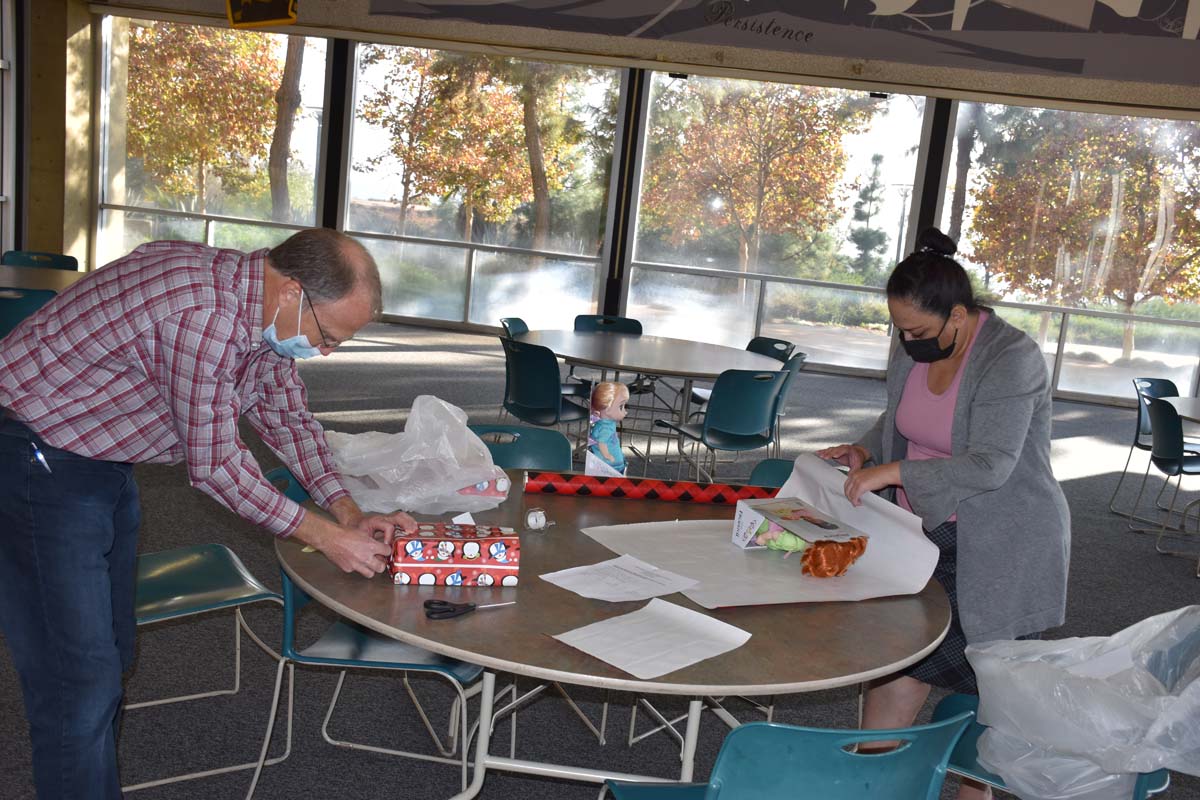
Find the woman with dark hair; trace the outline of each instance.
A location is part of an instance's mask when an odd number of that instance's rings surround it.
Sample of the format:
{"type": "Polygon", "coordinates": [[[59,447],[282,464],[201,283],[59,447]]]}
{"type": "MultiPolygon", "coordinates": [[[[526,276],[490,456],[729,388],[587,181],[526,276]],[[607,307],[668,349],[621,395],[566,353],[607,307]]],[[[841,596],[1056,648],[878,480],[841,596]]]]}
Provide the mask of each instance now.
{"type": "MultiPolygon", "coordinates": [[[[933,686],[976,694],[975,677],[963,653],[967,643],[1035,636],[1064,622],[1070,533],[1068,506],[1050,465],[1051,392],[1049,376],[1041,350],[1028,336],[976,302],[966,271],[953,258],[955,242],[933,228],[922,233],[916,252],[897,265],[887,284],[888,311],[901,339],[887,370],[887,406],[872,429],[855,444],[839,445],[817,453],[851,467],[843,491],[856,506],[865,492],[883,491],[921,518],[926,534],[941,552],[934,575],[949,595],[952,617],[947,636],[934,652],[898,674],[873,682],[866,696],[863,718],[864,729],[910,726],[933,686]]],[[[989,791],[971,783],[960,788],[959,800],[990,797],[989,791]]]]}

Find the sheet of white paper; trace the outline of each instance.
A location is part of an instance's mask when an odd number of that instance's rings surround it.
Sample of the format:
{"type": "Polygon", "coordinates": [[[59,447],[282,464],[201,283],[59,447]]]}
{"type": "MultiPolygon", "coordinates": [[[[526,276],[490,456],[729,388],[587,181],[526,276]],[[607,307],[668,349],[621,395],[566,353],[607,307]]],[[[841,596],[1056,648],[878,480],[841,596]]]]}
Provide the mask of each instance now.
{"type": "Polygon", "coordinates": [[[850,601],[920,592],[931,578],[939,550],[924,536],[918,517],[874,495],[865,496],[863,506],[853,507],[841,492],[845,475],[814,456],[802,456],[779,496],[796,496],[822,511],[870,534],[867,550],[845,575],[834,578],[816,578],[802,575],[799,554],[784,558],[782,553],[764,549],[740,550],[731,542],[732,520],[717,520],[647,523],[589,528],[582,531],[618,554],[628,554],[698,581],[698,586],[683,591],[686,596],[706,608],[729,606],[799,602],[850,601]]]}
{"type": "Polygon", "coordinates": [[[471,513],[469,512],[464,512],[452,518],[451,522],[455,524],[466,525],[474,525],[475,522],[471,513]]]}
{"type": "Polygon", "coordinates": [[[695,611],[655,598],[638,611],[591,624],[553,637],[642,679],[654,678],[735,649],[745,643],[752,635],[748,632],[695,611]]]}
{"type": "Polygon", "coordinates": [[[585,452],[585,475],[608,477],[624,477],[624,474],[620,472],[594,454],[590,450],[585,452]]]}
{"type": "Polygon", "coordinates": [[[681,591],[695,586],[697,581],[660,568],[629,555],[623,555],[615,559],[541,575],[542,579],[585,597],[614,602],[641,600],[681,591]]]}

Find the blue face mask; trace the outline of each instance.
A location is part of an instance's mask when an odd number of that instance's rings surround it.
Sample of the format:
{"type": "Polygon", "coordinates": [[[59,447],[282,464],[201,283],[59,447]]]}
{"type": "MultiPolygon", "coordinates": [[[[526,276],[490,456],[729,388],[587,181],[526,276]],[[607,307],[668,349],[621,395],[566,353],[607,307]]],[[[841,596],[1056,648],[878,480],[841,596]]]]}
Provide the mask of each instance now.
{"type": "Polygon", "coordinates": [[[271,324],[262,333],[262,338],[276,353],[286,358],[299,359],[306,359],[320,355],[321,351],[317,348],[312,346],[305,334],[299,332],[300,320],[302,315],[304,295],[302,290],[298,307],[297,328],[298,334],[281,341],[278,337],[275,323],[280,309],[277,308],[271,324]]]}

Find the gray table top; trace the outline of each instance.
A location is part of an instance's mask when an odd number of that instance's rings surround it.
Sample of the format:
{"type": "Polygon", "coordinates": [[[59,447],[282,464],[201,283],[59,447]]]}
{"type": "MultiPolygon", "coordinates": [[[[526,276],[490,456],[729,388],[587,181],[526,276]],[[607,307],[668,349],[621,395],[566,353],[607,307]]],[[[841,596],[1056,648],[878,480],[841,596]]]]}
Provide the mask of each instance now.
{"type": "Polygon", "coordinates": [[[0,287],[30,289],[49,289],[57,292],[61,292],[87,273],[75,271],[27,267],[16,267],[0,265],[0,287]]]}
{"type": "Polygon", "coordinates": [[[513,338],[547,347],[566,361],[595,367],[656,375],[706,379],[715,379],[721,372],[731,369],[778,371],[782,366],[781,362],[770,357],[731,347],[666,337],[605,332],[579,332],[567,330],[536,330],[513,338]]]}
{"type": "Polygon", "coordinates": [[[771,605],[705,610],[678,593],[662,598],[749,631],[753,635],[743,647],[645,682],[556,640],[550,636],[639,609],[645,601],[611,603],[587,599],[539,579],[539,574],[613,558],[613,553],[579,531],[584,527],[651,520],[732,518],[732,506],[521,494],[523,474],[515,471],[511,497],[498,509],[473,515],[479,523],[512,525],[521,533],[521,585],[514,588],[476,588],[392,585],[385,575],[368,580],[341,572],[318,552],[304,552],[299,542],[278,539],[275,550],[283,567],[296,583],[327,607],[382,634],[488,668],[549,680],[638,692],[687,695],[724,694],[763,695],[794,693],[844,686],[893,673],[924,656],[940,642],[950,622],[947,596],[935,580],[917,595],[854,602],[771,605]],[[483,610],[450,620],[426,620],[421,601],[432,598],[488,603],[517,600],[514,606],[483,610]],[[544,532],[519,531],[526,507],[541,507],[556,524],[544,532]]]}

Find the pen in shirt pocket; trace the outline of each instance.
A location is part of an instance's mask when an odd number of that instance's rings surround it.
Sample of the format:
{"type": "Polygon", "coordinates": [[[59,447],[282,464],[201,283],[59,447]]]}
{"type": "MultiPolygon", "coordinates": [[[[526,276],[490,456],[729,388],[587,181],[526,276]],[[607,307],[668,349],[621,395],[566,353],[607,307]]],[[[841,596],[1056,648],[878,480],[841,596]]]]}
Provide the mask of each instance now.
{"type": "Polygon", "coordinates": [[[35,442],[30,441],[30,445],[33,452],[33,459],[37,461],[48,474],[52,474],[52,471],[44,455],[35,442]]]}

